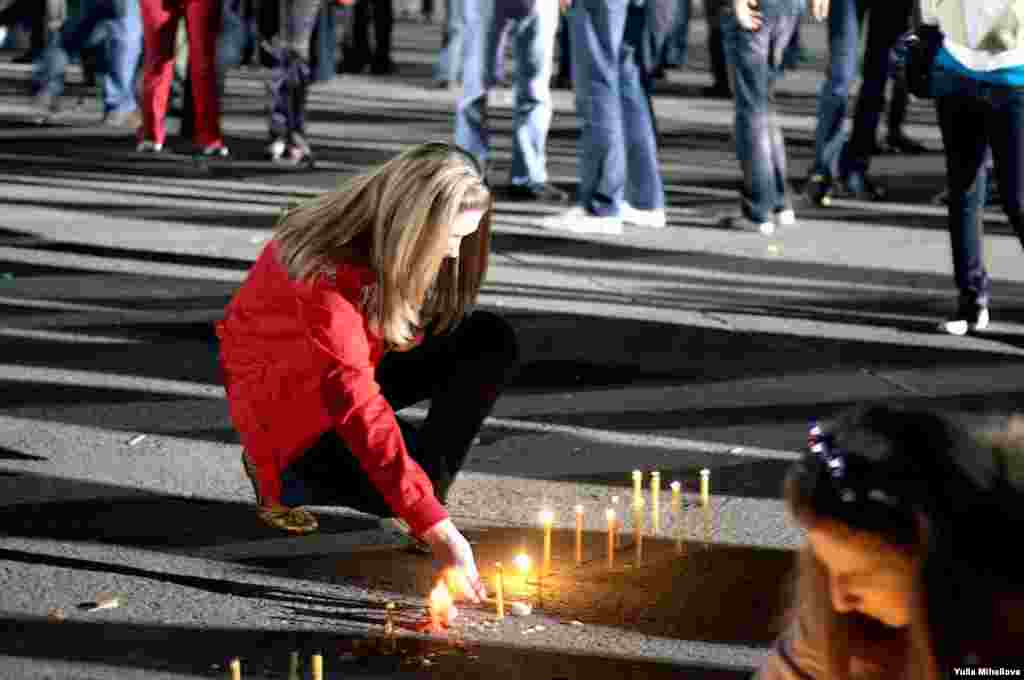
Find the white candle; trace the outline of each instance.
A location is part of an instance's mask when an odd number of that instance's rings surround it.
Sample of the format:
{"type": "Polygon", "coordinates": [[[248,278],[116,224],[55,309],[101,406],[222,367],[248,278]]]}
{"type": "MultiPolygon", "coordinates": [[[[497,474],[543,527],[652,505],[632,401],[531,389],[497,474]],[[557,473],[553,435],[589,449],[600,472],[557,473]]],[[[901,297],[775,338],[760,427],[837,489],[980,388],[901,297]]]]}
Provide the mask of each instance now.
{"type": "Polygon", "coordinates": [[[582,564],[582,541],[583,519],[584,507],[581,505],[576,505],[575,508],[576,523],[575,542],[575,557],[576,565],[578,566],[582,564]]]}

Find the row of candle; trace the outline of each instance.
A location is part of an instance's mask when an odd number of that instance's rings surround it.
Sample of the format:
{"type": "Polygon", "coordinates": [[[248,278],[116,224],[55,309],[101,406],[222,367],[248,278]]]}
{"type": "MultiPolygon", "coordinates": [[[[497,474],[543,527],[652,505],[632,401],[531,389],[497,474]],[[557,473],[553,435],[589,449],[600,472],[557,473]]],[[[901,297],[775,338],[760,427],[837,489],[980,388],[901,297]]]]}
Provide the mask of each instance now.
{"type": "MultiPolygon", "coordinates": [[[[317,653],[311,656],[310,673],[311,680],[323,680],[323,658],[321,654],[317,653]]],[[[291,652],[289,660],[289,669],[288,680],[301,680],[301,676],[299,670],[299,652],[291,652]]],[[[237,657],[231,659],[228,665],[228,676],[230,680],[241,680],[242,672],[241,660],[237,657]]]]}
{"type": "MultiPolygon", "coordinates": [[[[643,472],[635,469],[632,474],[633,484],[634,538],[637,565],[641,563],[643,552],[643,511],[645,504],[643,496],[643,472]]],[[[550,509],[541,510],[539,518],[544,532],[542,565],[538,573],[538,591],[541,597],[543,592],[543,577],[550,573],[551,557],[551,536],[555,515],[550,509]]],[[[607,564],[609,569],[613,569],[617,542],[618,523],[616,510],[611,506],[605,511],[608,530],[607,541],[607,564]]],[[[656,535],[660,530],[660,471],[651,471],[651,497],[652,529],[656,535]]],[[[575,544],[574,556],[577,567],[582,564],[583,558],[582,542],[584,506],[575,505],[575,544]]],[[[504,594],[504,572],[502,562],[495,565],[496,571],[496,594],[497,614],[500,619],[505,617],[504,594]]],[[[710,503],[710,470],[705,468],[700,471],[700,505],[707,510],[710,503]]],[[[676,522],[681,508],[681,494],[682,486],[679,481],[673,481],[670,485],[672,496],[671,510],[676,522]]],[[[516,557],[517,565],[524,574],[529,571],[529,558],[523,553],[516,557]]],[[[618,497],[613,496],[613,505],[617,505],[618,497]]]]}

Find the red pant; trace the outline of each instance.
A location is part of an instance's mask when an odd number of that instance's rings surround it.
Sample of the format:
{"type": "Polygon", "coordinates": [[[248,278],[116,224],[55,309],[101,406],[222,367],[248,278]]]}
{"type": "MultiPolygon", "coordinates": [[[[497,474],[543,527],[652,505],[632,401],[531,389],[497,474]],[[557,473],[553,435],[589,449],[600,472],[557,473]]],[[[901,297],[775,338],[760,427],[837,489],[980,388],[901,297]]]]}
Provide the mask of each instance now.
{"type": "Polygon", "coordinates": [[[165,122],[174,62],[177,26],[184,14],[189,44],[189,59],[194,109],[194,143],[199,146],[221,143],[220,114],[215,67],[215,54],[221,19],[221,0],[140,0],[144,37],[144,68],[142,102],[143,123],[139,138],[163,144],[165,136],[165,122]]]}

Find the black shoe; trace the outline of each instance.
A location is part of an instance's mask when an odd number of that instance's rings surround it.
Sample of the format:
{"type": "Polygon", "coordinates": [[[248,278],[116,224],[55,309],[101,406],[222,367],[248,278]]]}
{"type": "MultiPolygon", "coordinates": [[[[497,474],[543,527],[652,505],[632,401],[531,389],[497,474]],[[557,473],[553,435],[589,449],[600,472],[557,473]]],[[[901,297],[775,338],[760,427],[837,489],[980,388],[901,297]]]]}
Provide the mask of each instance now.
{"type": "Polygon", "coordinates": [[[536,184],[512,184],[508,187],[507,194],[508,198],[512,200],[530,200],[560,203],[564,203],[568,201],[568,193],[549,183],[538,183],[536,184]]]}
{"type": "Polygon", "coordinates": [[[28,51],[10,60],[12,64],[17,64],[21,65],[28,64],[32,64],[40,54],[32,51],[28,51]]]}
{"type": "Polygon", "coordinates": [[[811,205],[817,207],[830,207],[832,200],[832,194],[833,186],[831,180],[820,174],[814,174],[809,177],[806,182],[803,189],[803,195],[806,201],[811,205]]]}
{"type": "Polygon", "coordinates": [[[728,85],[718,84],[713,84],[715,85],[703,87],[701,90],[701,95],[706,98],[719,99],[732,99],[733,95],[728,85]]]}
{"type": "Polygon", "coordinates": [[[559,74],[554,77],[551,83],[551,89],[559,89],[572,90],[573,86],[572,79],[565,75],[559,74]]]}
{"type": "Polygon", "coordinates": [[[372,75],[393,75],[397,73],[397,68],[394,62],[390,59],[375,61],[371,66],[370,70],[372,75]]]}
{"type": "Polygon", "coordinates": [[[926,146],[912,139],[901,133],[897,133],[899,134],[887,136],[886,143],[889,149],[893,151],[910,155],[920,155],[928,152],[929,150],[926,146]]]}
{"type": "Polygon", "coordinates": [[[866,201],[880,201],[885,199],[886,193],[884,188],[874,184],[866,175],[859,173],[852,173],[836,183],[833,189],[833,197],[838,198],[866,201]]]}
{"type": "Polygon", "coordinates": [[[939,325],[939,330],[952,335],[963,336],[970,332],[982,331],[986,329],[990,321],[989,312],[987,305],[977,301],[975,297],[961,295],[958,303],[957,310],[954,316],[939,325]]]}

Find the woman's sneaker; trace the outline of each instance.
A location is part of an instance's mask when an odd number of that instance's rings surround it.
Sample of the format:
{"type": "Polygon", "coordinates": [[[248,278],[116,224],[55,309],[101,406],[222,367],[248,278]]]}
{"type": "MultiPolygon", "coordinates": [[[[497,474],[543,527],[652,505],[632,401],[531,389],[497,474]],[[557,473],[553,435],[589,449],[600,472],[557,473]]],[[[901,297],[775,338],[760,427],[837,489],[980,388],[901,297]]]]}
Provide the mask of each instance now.
{"type": "Polygon", "coordinates": [[[988,307],[971,298],[961,297],[956,313],[953,317],[940,324],[939,330],[955,336],[964,336],[970,332],[983,331],[988,327],[990,319],[988,307]]]}
{"type": "Polygon", "coordinates": [[[207,159],[222,158],[226,158],[230,156],[230,152],[227,146],[221,142],[217,142],[203,147],[199,149],[196,155],[201,158],[207,159]]]}
{"type": "Polygon", "coordinates": [[[803,191],[804,196],[808,203],[816,207],[828,207],[831,205],[833,188],[831,180],[823,175],[819,174],[812,174],[806,181],[803,191]]]}
{"type": "Polygon", "coordinates": [[[160,153],[163,149],[163,144],[148,140],[141,140],[136,147],[136,151],[140,153],[160,153]]]}

